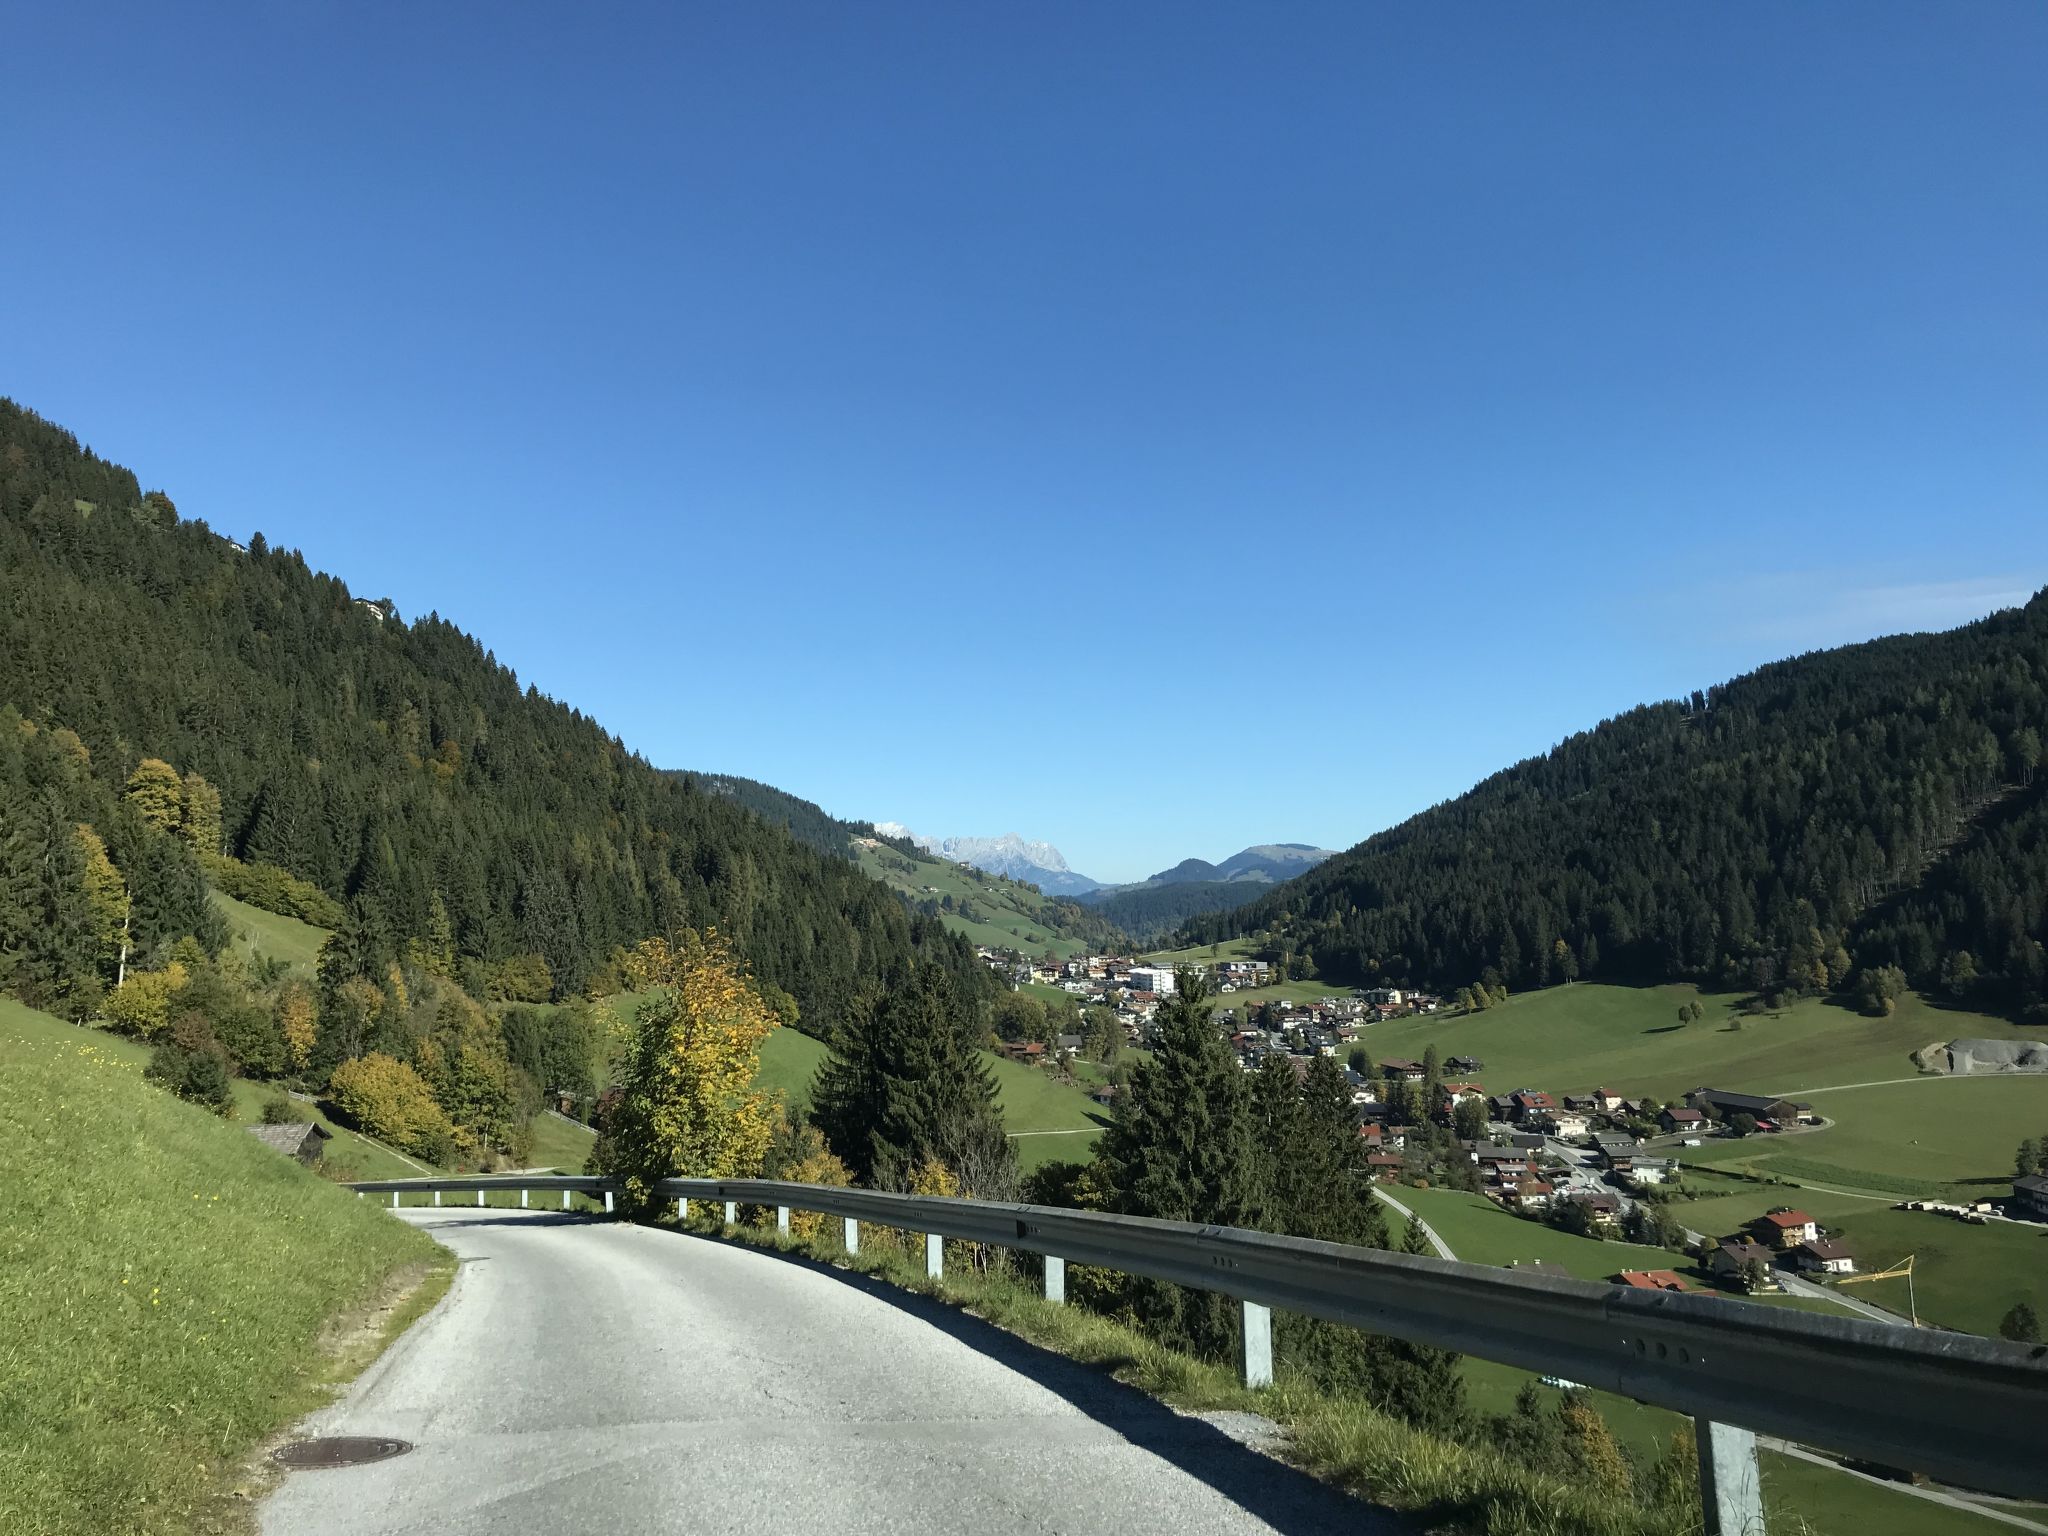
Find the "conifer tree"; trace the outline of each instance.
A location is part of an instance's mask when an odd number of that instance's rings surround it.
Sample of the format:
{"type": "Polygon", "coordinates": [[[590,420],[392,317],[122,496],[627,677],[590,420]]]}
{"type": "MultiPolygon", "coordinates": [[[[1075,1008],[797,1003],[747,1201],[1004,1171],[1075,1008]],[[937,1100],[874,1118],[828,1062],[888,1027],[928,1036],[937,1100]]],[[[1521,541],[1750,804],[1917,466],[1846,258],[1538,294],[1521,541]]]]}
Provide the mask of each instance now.
{"type": "MultiPolygon", "coordinates": [[[[1127,1214],[1222,1225],[1262,1226],[1262,1168],[1253,1143],[1250,1093],[1232,1051],[1212,1021],[1212,1006],[1205,980],[1189,969],[1177,973],[1175,991],[1159,1009],[1160,1041],[1150,1060],[1137,1067],[1113,1122],[1098,1142],[1099,1175],[1112,1209],[1127,1214]]],[[[1228,1354],[1238,1335],[1238,1310],[1228,1297],[1135,1278],[1125,1293],[1133,1310],[1152,1332],[1168,1342],[1213,1356],[1228,1354]]]]}
{"type": "Polygon", "coordinates": [[[830,1058],[821,1066],[814,1090],[813,1119],[834,1151],[864,1184],[898,1188],[918,1165],[935,1160],[951,1169],[964,1187],[980,1197],[1006,1198],[1014,1179],[1014,1165],[1001,1122],[993,1077],[975,1051],[985,1028],[947,971],[928,965],[916,967],[854,1012],[834,1034],[830,1058]]]}

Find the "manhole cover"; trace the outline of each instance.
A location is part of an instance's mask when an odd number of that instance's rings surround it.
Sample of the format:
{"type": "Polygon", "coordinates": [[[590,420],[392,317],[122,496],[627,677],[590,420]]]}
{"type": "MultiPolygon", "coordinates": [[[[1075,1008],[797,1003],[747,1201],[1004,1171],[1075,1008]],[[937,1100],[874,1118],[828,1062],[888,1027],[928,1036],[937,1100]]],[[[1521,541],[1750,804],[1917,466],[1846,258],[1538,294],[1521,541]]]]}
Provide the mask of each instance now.
{"type": "Polygon", "coordinates": [[[404,1454],[413,1448],[411,1443],[395,1438],[365,1437],[325,1437],[292,1442],[277,1449],[272,1454],[274,1460],[291,1469],[316,1469],[346,1467],[378,1461],[404,1454]]]}

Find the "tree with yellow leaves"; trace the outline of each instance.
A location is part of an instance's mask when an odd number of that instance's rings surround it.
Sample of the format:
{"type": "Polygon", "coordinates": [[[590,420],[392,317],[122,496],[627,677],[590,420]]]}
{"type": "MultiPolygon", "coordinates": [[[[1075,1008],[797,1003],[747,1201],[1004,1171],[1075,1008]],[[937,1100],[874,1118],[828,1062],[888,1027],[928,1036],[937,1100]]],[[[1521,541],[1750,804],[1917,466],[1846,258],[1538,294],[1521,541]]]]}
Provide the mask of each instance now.
{"type": "Polygon", "coordinates": [[[453,1131],[446,1116],[422,1078],[411,1066],[380,1051],[338,1065],[331,1078],[329,1093],[336,1107],[359,1128],[407,1153],[437,1162],[447,1160],[453,1150],[453,1131]]]}
{"type": "Polygon", "coordinates": [[[109,1028],[147,1040],[163,1034],[169,1020],[172,1004],[189,979],[187,967],[174,960],[165,969],[151,972],[130,972],[123,983],[105,998],[104,1015],[109,1028]]]}
{"type": "Polygon", "coordinates": [[[624,1179],[628,1208],[649,1204],[654,1182],[672,1176],[724,1178],[757,1176],[774,1128],[773,1100],[755,1087],[760,1045],[778,1021],[717,935],[685,932],[673,944],[660,938],[645,941],[625,959],[626,976],[634,989],[655,989],[639,1011],[615,1098],[591,1161],[598,1172],[624,1179]]]}
{"type": "Polygon", "coordinates": [[[288,1062],[295,1071],[304,1071],[309,1061],[317,1036],[317,1011],[311,991],[300,983],[290,980],[280,989],[275,1006],[275,1017],[279,1033],[284,1042],[288,1062]]]}
{"type": "Polygon", "coordinates": [[[86,904],[90,913],[99,967],[104,980],[120,980],[123,967],[129,923],[130,901],[125,881],[109,857],[105,843],[90,825],[78,824],[77,833],[83,857],[86,904]]]}
{"type": "Polygon", "coordinates": [[[140,762],[127,781],[125,792],[127,799],[144,821],[161,831],[174,833],[182,823],[184,807],[184,784],[176,769],[162,759],[146,758],[140,762]]]}

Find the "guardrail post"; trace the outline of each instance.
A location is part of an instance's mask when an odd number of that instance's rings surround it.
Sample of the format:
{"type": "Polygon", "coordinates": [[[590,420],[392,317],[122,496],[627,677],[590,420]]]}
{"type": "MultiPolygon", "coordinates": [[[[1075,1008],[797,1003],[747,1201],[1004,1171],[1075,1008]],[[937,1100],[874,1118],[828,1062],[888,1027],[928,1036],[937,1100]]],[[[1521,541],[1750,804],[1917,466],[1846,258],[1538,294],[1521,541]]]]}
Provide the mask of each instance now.
{"type": "Polygon", "coordinates": [[[926,1271],[928,1278],[936,1279],[941,1277],[943,1272],[943,1239],[941,1235],[935,1233],[926,1235],[926,1271]]]}
{"type": "Polygon", "coordinates": [[[480,1188],[476,1193],[477,1195],[477,1206],[481,1208],[485,1206],[486,1202],[486,1192],[480,1188]]]}
{"type": "Polygon", "coordinates": [[[391,1193],[391,1208],[395,1210],[399,1208],[400,1204],[400,1192],[394,1189],[391,1193]]]}
{"type": "Polygon", "coordinates": [[[435,1207],[440,1207],[442,1204],[442,1191],[436,1188],[432,1193],[432,1202],[435,1207]]]}
{"type": "Polygon", "coordinates": [[[614,1192],[610,1189],[604,1190],[605,1206],[605,1212],[611,1215],[614,1211],[614,1192]]]}
{"type": "Polygon", "coordinates": [[[778,1233],[786,1236],[790,1229],[790,1208],[786,1206],[777,1206],[777,1225],[778,1233]]]}
{"type": "Polygon", "coordinates": [[[1242,1301],[1241,1360],[1244,1383],[1249,1389],[1271,1386],[1273,1377],[1270,1310],[1266,1306],[1242,1301]]]}
{"type": "Polygon", "coordinates": [[[844,1219],[843,1244],[846,1252],[850,1255],[858,1255],[860,1246],[859,1233],[859,1223],[856,1218],[848,1217],[844,1219]]]}
{"type": "Polygon", "coordinates": [[[679,1197],[676,1202],[677,1210],[677,1218],[679,1223],[686,1222],[689,1214],[689,1197],[679,1197]]]}
{"type": "Polygon", "coordinates": [[[724,1225],[733,1226],[737,1224],[737,1201],[727,1200],[724,1204],[724,1225]]]}
{"type": "Polygon", "coordinates": [[[521,1209],[525,1209],[529,1208],[529,1191],[523,1188],[520,1193],[520,1203],[521,1209]]]}
{"type": "Polygon", "coordinates": [[[571,1191],[564,1188],[561,1192],[561,1210],[568,1211],[571,1207],[571,1191]]]}
{"type": "Polygon", "coordinates": [[[1065,1274],[1066,1262],[1063,1258],[1047,1255],[1044,1259],[1044,1296],[1047,1301],[1064,1304],[1065,1300],[1065,1274]]]}
{"type": "Polygon", "coordinates": [[[1754,1432],[1740,1427],[1696,1418],[1695,1427],[1705,1536],[1763,1536],[1765,1526],[1754,1432]]]}

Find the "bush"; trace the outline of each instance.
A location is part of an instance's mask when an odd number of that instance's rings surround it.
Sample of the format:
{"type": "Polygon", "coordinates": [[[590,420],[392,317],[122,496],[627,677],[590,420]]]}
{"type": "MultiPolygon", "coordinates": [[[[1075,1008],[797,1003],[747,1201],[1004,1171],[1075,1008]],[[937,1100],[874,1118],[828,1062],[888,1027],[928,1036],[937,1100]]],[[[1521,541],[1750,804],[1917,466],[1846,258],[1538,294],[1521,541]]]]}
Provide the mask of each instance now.
{"type": "Polygon", "coordinates": [[[407,1153],[436,1162],[445,1162],[453,1150],[454,1138],[448,1119],[423,1080],[411,1066],[379,1051],[340,1064],[331,1076],[330,1093],[336,1109],[361,1129],[407,1153]]]}
{"type": "Polygon", "coordinates": [[[199,1105],[225,1118],[231,1118],[234,1112],[233,1096],[224,1062],[212,1052],[188,1050],[171,1040],[157,1046],[145,1071],[145,1077],[180,1098],[199,1105]]]}

